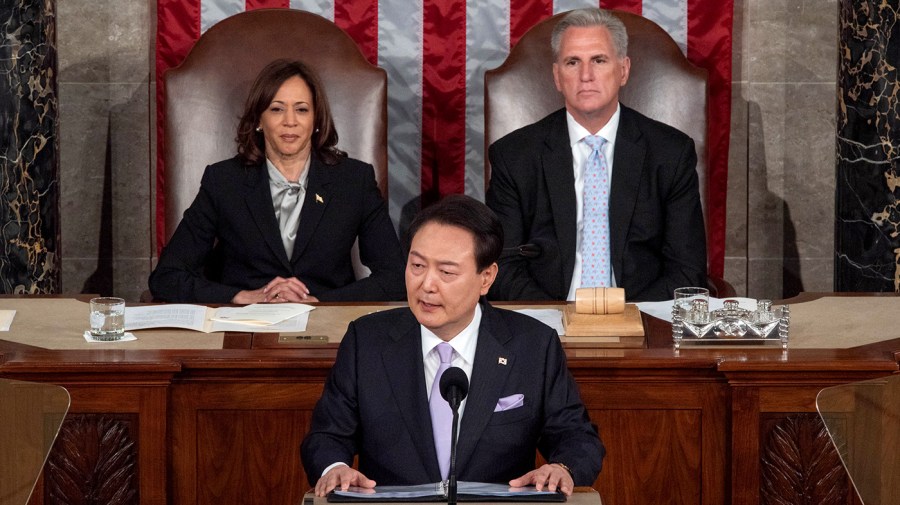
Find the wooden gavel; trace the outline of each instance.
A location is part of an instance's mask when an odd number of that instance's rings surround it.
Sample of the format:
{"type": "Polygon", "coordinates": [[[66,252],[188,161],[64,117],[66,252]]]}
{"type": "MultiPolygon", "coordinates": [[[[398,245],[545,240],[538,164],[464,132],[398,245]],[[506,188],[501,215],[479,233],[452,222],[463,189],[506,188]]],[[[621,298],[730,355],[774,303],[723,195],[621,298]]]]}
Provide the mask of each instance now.
{"type": "Polygon", "coordinates": [[[601,287],[597,288],[580,288],[576,290],[575,305],[576,313],[583,314],[620,314],[624,312],[625,304],[625,296],[623,288],[608,288],[601,287]]]}

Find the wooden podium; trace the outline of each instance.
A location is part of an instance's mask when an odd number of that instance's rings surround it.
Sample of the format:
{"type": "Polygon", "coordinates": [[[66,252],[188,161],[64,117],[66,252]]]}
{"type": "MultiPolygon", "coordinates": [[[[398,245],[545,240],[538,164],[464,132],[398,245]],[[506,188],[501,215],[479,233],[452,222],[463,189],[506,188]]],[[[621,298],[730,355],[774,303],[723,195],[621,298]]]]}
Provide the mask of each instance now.
{"type": "MultiPolygon", "coordinates": [[[[570,505],[602,505],[602,501],[598,492],[590,487],[577,487],[571,496],[568,497],[566,503],[570,505]]],[[[326,498],[315,496],[313,491],[308,491],[304,496],[300,505],[330,505],[326,498]]],[[[502,503],[512,505],[519,503],[533,505],[537,502],[518,502],[505,501],[501,502],[458,502],[474,505],[492,503],[502,503]]],[[[431,505],[443,503],[432,501],[430,502],[418,502],[424,505],[431,505]]],[[[404,505],[417,502],[403,502],[404,505]]],[[[365,503],[365,501],[360,501],[360,503],[365,503]]]]}

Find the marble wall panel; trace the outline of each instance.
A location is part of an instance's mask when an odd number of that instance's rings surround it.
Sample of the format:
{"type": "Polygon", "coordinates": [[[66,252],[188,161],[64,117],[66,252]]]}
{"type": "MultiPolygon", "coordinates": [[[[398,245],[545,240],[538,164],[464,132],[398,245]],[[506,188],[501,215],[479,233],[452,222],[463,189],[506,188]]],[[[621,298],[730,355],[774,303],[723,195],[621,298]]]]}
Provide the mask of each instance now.
{"type": "Polygon", "coordinates": [[[805,265],[825,263],[833,247],[834,179],[828,172],[834,164],[834,114],[837,0],[745,0],[735,4],[735,51],[741,54],[734,81],[729,190],[727,250],[732,265],[740,265],[739,258],[747,258],[747,295],[758,297],[790,296],[813,285],[822,286],[822,268],[806,273],[805,265]],[[746,196],[744,208],[737,198],[742,188],[746,196]]]}
{"type": "Polygon", "coordinates": [[[835,75],[837,0],[753,0],[748,3],[746,28],[745,58],[747,62],[747,79],[758,82],[809,82],[834,81],[835,75]]]}
{"type": "Polygon", "coordinates": [[[58,13],[60,20],[58,27],[58,37],[61,48],[59,64],[61,82],[80,82],[117,83],[146,81],[152,69],[152,53],[147,50],[153,43],[149,23],[151,10],[155,10],[156,0],[65,0],[58,2],[58,13]]]}
{"type": "Polygon", "coordinates": [[[61,147],[64,175],[62,204],[65,216],[63,227],[63,290],[70,293],[86,291],[120,295],[134,301],[145,286],[151,255],[151,126],[153,31],[150,23],[156,2],[152,0],[68,0],[60,5],[60,84],[66,97],[63,109],[63,140],[61,147]]]}
{"type": "Polygon", "coordinates": [[[148,258],[150,247],[150,232],[151,197],[149,169],[151,165],[149,128],[150,120],[148,105],[149,97],[149,87],[147,82],[110,85],[110,112],[113,180],[114,249],[118,258],[148,258]]]}
{"type": "Polygon", "coordinates": [[[748,17],[746,13],[748,0],[734,0],[732,76],[732,99],[726,217],[724,278],[734,286],[738,295],[745,296],[747,291],[747,213],[748,163],[747,150],[748,128],[748,106],[741,93],[745,80],[748,59],[745,53],[746,24],[748,17]]]}
{"type": "Polygon", "coordinates": [[[727,198],[726,257],[746,257],[748,241],[747,235],[748,175],[748,118],[749,106],[742,94],[742,87],[741,83],[735,83],[732,88],[731,133],[729,151],[728,189],[727,198]]]}
{"type": "MultiPolygon", "coordinates": [[[[60,119],[61,123],[60,182],[63,189],[61,200],[61,219],[64,263],[70,259],[98,256],[98,239],[101,227],[101,208],[104,186],[104,171],[108,146],[109,119],[108,114],[109,92],[107,84],[60,83],[60,119]]],[[[64,276],[63,285],[64,291],[71,291],[72,286],[64,276]]]]}
{"type": "Polygon", "coordinates": [[[62,264],[62,277],[63,281],[62,292],[69,294],[85,293],[96,294],[101,294],[101,289],[106,289],[112,292],[112,266],[106,269],[106,272],[98,273],[97,264],[97,258],[78,258],[66,257],[62,264]]]}
{"type": "MultiPolygon", "coordinates": [[[[821,259],[830,257],[833,246],[834,179],[831,173],[834,161],[833,83],[814,84],[802,83],[750,83],[743,87],[742,96],[747,98],[748,121],[747,226],[747,258],[752,259],[782,259],[785,267],[782,276],[784,297],[806,289],[800,259],[821,259]]],[[[756,276],[757,272],[749,271],[748,278],[756,276]]]]}
{"type": "Polygon", "coordinates": [[[856,1],[842,0],[840,14],[840,69],[839,78],[837,194],[836,288],[849,291],[900,291],[900,190],[900,61],[900,6],[895,2],[856,1]]]}
{"type": "Polygon", "coordinates": [[[784,176],[785,97],[786,87],[781,84],[748,83],[742,90],[742,95],[747,103],[748,125],[747,152],[748,180],[748,258],[781,258],[784,248],[782,231],[784,227],[784,176]]]}
{"type": "MultiPolygon", "coordinates": [[[[111,261],[116,258],[143,258],[147,263],[150,251],[149,137],[148,122],[148,87],[146,83],[129,84],[63,83],[61,93],[65,101],[61,112],[63,145],[61,160],[61,185],[66,189],[61,199],[64,255],[64,261],[94,258],[98,275],[106,275],[102,294],[110,294],[112,288],[111,261]]],[[[71,282],[63,278],[63,289],[67,292],[79,292],[83,287],[76,281],[71,282]]]]}
{"type": "Polygon", "coordinates": [[[732,44],[732,82],[737,83],[745,80],[747,73],[747,66],[749,62],[744,46],[746,42],[746,35],[748,28],[746,24],[750,18],[747,12],[748,8],[748,3],[754,0],[733,0],[733,21],[732,44]]]}
{"type": "Polygon", "coordinates": [[[804,291],[809,292],[830,292],[834,290],[833,284],[834,272],[834,262],[831,256],[826,258],[802,258],[799,263],[802,273],[804,291]]]}
{"type": "Polygon", "coordinates": [[[734,257],[726,256],[724,264],[724,277],[735,289],[738,296],[746,296],[748,288],[747,284],[748,262],[747,257],[734,257]]]}
{"type": "Polygon", "coordinates": [[[59,156],[56,24],[56,14],[53,0],[18,0],[5,3],[0,11],[0,135],[4,136],[0,142],[0,242],[0,293],[14,294],[58,293],[60,288],[59,156]]]}
{"type": "Polygon", "coordinates": [[[756,258],[752,257],[747,260],[747,296],[759,299],[781,299],[785,297],[783,290],[784,262],[782,258],[756,258]]]}
{"type": "Polygon", "coordinates": [[[123,259],[117,259],[113,262],[114,274],[114,281],[113,285],[116,295],[131,301],[138,301],[143,291],[148,289],[147,284],[147,280],[151,271],[151,263],[149,259],[145,258],[125,258],[123,259]]]}
{"type": "Polygon", "coordinates": [[[785,117],[784,156],[784,200],[791,213],[791,221],[795,234],[796,258],[833,258],[834,206],[835,120],[834,116],[836,91],[834,82],[824,83],[802,83],[789,85],[786,90],[786,100],[790,107],[785,117]],[[791,113],[794,109],[803,111],[803,115],[791,113]]]}

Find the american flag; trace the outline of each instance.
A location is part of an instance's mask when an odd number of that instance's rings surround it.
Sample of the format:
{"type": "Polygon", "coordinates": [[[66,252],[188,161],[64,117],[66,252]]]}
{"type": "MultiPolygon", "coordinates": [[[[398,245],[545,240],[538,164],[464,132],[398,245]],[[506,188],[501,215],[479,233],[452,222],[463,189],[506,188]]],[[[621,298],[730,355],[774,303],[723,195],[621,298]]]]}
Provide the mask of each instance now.
{"type": "MultiPolygon", "coordinates": [[[[256,8],[289,8],[309,11],[330,19],[352,37],[370,62],[386,70],[388,77],[388,150],[390,213],[396,224],[404,206],[421,196],[463,193],[484,200],[483,72],[499,66],[518,39],[534,24],[556,13],[583,7],[617,9],[641,15],[664,27],[694,64],[709,70],[709,124],[708,229],[711,275],[722,276],[724,263],[725,206],[730,119],[733,0],[501,0],[158,0],[158,26],[156,50],[157,81],[162,83],[165,70],[179,65],[201,34],[211,26],[229,16],[256,8]]],[[[161,245],[164,234],[164,167],[160,161],[157,194],[157,236],[161,245]]],[[[157,111],[164,111],[164,86],[158,86],[157,111]]],[[[158,116],[158,139],[163,139],[163,123],[158,116]]]]}

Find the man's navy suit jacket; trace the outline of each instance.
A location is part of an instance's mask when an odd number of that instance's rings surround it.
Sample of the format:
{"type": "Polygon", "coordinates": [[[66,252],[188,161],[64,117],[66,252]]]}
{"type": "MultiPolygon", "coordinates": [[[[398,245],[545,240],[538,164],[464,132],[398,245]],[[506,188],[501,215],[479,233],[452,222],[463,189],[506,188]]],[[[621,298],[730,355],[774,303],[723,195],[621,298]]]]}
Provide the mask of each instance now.
{"type": "Polygon", "coordinates": [[[202,178],[200,190],[160,257],[159,264],[150,277],[150,288],[155,298],[171,302],[229,303],[237,291],[258,289],[276,277],[296,277],[306,284],[312,295],[323,301],[400,300],[405,296],[404,281],[405,261],[384,202],[377,188],[372,165],[344,157],[335,165],[326,165],[314,156],[310,163],[306,191],[292,257],[288,258],[283,245],[273,205],[266,165],[244,167],[236,157],[207,167],[202,178]],[[372,270],[370,276],[356,282],[351,259],[351,249],[358,236],[361,262],[372,270]],[[221,279],[210,279],[203,273],[214,247],[221,260],[221,279]]]}
{"type": "MultiPolygon", "coordinates": [[[[610,256],[617,286],[624,288],[627,300],[644,301],[671,299],[675,288],[686,286],[705,286],[707,266],[705,233],[700,198],[694,143],[687,135],[665,124],[652,120],[622,105],[614,152],[609,206],[610,256]]],[[[566,299],[572,280],[576,252],[577,222],[572,153],[564,108],[533,124],[513,132],[490,145],[489,154],[492,170],[486,202],[497,214],[503,224],[506,249],[525,244],[537,244],[542,254],[534,259],[513,255],[502,258],[498,277],[489,295],[495,300],[515,300],[566,299]]]]}
{"type": "MultiPolygon", "coordinates": [[[[458,480],[505,483],[534,469],[536,448],[547,461],[563,463],[572,470],[575,485],[591,486],[600,471],[604,449],[595,427],[590,423],[555,331],[530,317],[484,304],[467,402],[461,419],[457,449],[458,480]],[[500,398],[523,393],[524,406],[505,411],[493,412],[500,398]]],[[[314,484],[327,466],[336,462],[352,463],[355,455],[359,454],[358,470],[381,485],[407,485],[440,482],[441,478],[433,440],[423,363],[420,326],[408,307],[371,314],[351,323],[338,351],[336,361],[312,417],[311,428],[302,445],[302,459],[309,481],[314,484]]]]}

